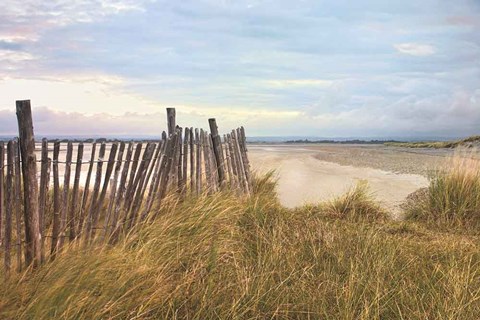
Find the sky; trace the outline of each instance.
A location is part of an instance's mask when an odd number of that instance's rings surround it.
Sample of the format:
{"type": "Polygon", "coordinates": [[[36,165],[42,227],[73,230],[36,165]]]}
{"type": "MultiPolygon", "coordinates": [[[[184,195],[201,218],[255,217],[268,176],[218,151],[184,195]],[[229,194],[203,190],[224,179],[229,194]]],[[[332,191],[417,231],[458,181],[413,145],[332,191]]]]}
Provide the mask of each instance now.
{"type": "Polygon", "coordinates": [[[15,100],[30,99],[33,107],[36,135],[159,135],[165,128],[165,107],[176,107],[179,126],[208,127],[207,118],[216,117],[221,133],[244,124],[249,136],[389,137],[456,137],[480,134],[480,0],[329,0],[277,0],[184,0],[180,1],[144,0],[1,0],[0,5],[0,134],[16,133],[15,100]]]}

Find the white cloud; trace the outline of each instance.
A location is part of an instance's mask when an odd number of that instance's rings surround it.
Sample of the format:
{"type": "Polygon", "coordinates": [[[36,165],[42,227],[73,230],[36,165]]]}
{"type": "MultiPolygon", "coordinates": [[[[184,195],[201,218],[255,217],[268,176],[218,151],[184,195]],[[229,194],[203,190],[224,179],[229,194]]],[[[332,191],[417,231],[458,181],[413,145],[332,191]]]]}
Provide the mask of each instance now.
{"type": "Polygon", "coordinates": [[[144,6],[156,0],[85,0],[81,1],[61,0],[44,1],[32,0],[2,0],[0,7],[0,38],[7,38],[25,41],[37,41],[41,32],[56,27],[60,27],[80,23],[90,23],[104,19],[106,17],[127,12],[136,11],[144,11],[144,6]],[[10,27],[6,30],[2,30],[2,24],[10,27]]]}
{"type": "Polygon", "coordinates": [[[435,54],[436,50],[433,46],[427,44],[413,43],[403,43],[399,44],[394,44],[395,49],[401,53],[404,54],[416,56],[429,56],[435,54]]]}
{"type": "Polygon", "coordinates": [[[123,78],[107,76],[100,74],[92,74],[88,75],[68,75],[68,77],[47,77],[40,79],[23,79],[7,78],[0,82],[0,108],[8,108],[13,105],[15,100],[30,99],[35,106],[44,106],[77,112],[90,113],[95,113],[101,111],[117,114],[134,110],[138,112],[146,112],[151,111],[155,103],[140,96],[124,91],[122,86],[123,82],[123,78]]]}
{"type": "Polygon", "coordinates": [[[0,62],[2,63],[15,62],[19,62],[31,60],[34,60],[35,58],[32,54],[25,52],[19,52],[7,50],[1,50],[0,48],[0,62]]]}
{"type": "Polygon", "coordinates": [[[271,86],[278,87],[308,87],[312,86],[317,87],[326,87],[330,86],[335,82],[331,80],[317,79],[290,79],[288,80],[267,80],[266,83],[271,86]]]}

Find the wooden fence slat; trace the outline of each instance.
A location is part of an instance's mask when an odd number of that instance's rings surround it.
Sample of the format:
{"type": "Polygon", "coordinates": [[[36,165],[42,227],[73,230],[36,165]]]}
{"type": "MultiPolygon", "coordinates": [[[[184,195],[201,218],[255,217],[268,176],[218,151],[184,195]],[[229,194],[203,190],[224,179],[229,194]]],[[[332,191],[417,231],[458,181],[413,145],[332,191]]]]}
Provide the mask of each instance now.
{"type": "Polygon", "coordinates": [[[142,186],[142,190],[141,193],[145,195],[146,190],[150,183],[150,179],[152,179],[156,165],[157,162],[160,154],[161,148],[161,142],[157,143],[154,143],[154,148],[151,159],[148,166],[145,180],[142,186]]]}
{"type": "Polygon", "coordinates": [[[207,132],[203,130],[203,137],[202,141],[204,160],[204,166],[205,174],[206,188],[208,191],[208,193],[211,193],[213,189],[212,180],[211,164],[210,159],[210,152],[207,139],[207,132]]]}
{"type": "Polygon", "coordinates": [[[152,194],[153,198],[151,203],[149,205],[149,211],[152,206],[155,199],[161,200],[163,196],[164,191],[167,187],[169,182],[170,173],[168,169],[168,162],[170,161],[171,151],[173,147],[173,142],[171,138],[164,137],[165,139],[162,138],[163,143],[161,164],[160,165],[156,183],[152,194]]]}
{"type": "Polygon", "coordinates": [[[131,210],[136,192],[137,187],[140,180],[140,174],[143,169],[144,165],[144,160],[146,151],[150,143],[147,143],[143,151],[142,160],[140,157],[143,145],[142,143],[138,143],[136,148],[133,162],[132,163],[132,168],[125,198],[124,208],[123,227],[127,229],[130,225],[131,217],[131,210]]]}
{"type": "Polygon", "coordinates": [[[59,162],[60,145],[60,141],[54,142],[53,161],[53,222],[51,244],[51,256],[53,260],[55,258],[55,254],[57,250],[57,246],[58,238],[60,230],[60,212],[61,208],[60,195],[59,172],[59,167],[58,160],[59,162]]]}
{"type": "Polygon", "coordinates": [[[236,132],[236,130],[232,130],[232,135],[234,151],[236,155],[238,171],[242,187],[243,187],[243,191],[248,194],[249,194],[249,185],[247,179],[246,180],[245,170],[238,139],[236,132]]]}
{"type": "Polygon", "coordinates": [[[237,137],[237,138],[239,142],[239,146],[242,159],[242,163],[244,168],[245,174],[245,178],[250,189],[251,185],[250,168],[247,152],[246,145],[246,140],[243,127],[236,129],[237,137]],[[243,132],[242,134],[242,130],[243,128],[243,132]]]}
{"type": "Polygon", "coordinates": [[[239,163],[240,161],[236,151],[235,145],[234,144],[234,140],[231,133],[230,132],[229,136],[232,160],[233,168],[234,168],[234,172],[236,176],[236,184],[238,188],[237,188],[239,192],[243,190],[243,185],[240,167],[239,163]]]}
{"type": "Polygon", "coordinates": [[[242,159],[240,153],[238,145],[238,140],[237,142],[235,130],[232,130],[231,133],[232,142],[232,146],[235,157],[237,171],[237,175],[239,184],[239,189],[245,192],[245,186],[246,184],[244,175],[244,171],[242,163],[242,159]]]}
{"type": "Polygon", "coordinates": [[[125,223],[128,216],[129,210],[131,205],[131,201],[133,201],[135,179],[137,174],[137,170],[139,166],[139,160],[143,145],[142,143],[137,143],[136,147],[133,160],[129,178],[123,206],[125,211],[124,215],[124,219],[123,223],[125,223]]]}
{"type": "Polygon", "coordinates": [[[160,149],[159,157],[157,161],[153,177],[150,186],[149,191],[146,202],[146,205],[141,216],[142,222],[149,215],[154,201],[154,196],[157,192],[161,177],[161,172],[165,157],[166,140],[165,138],[160,142],[159,151],[160,149]]]}
{"type": "Polygon", "coordinates": [[[148,172],[144,181],[143,180],[143,184],[140,195],[141,203],[144,199],[147,187],[152,186],[155,182],[155,176],[154,172],[157,170],[158,166],[157,164],[160,162],[161,158],[161,154],[163,146],[163,141],[159,141],[159,143],[154,146],[152,150],[152,155],[150,158],[148,172]],[[155,153],[154,155],[153,153],[154,151],[155,153]]]}
{"type": "Polygon", "coordinates": [[[114,177],[110,185],[110,198],[105,221],[104,234],[104,239],[107,239],[109,232],[110,227],[112,226],[111,221],[114,215],[115,199],[117,193],[117,189],[119,189],[118,182],[119,174],[120,174],[125,147],[125,143],[121,141],[118,153],[114,173],[114,177]]]}
{"type": "Polygon", "coordinates": [[[175,154],[175,147],[177,143],[176,141],[177,137],[177,132],[173,132],[175,133],[167,140],[167,145],[165,157],[165,166],[162,175],[159,187],[159,195],[158,200],[161,201],[166,194],[168,187],[174,160],[175,154]]]}
{"type": "Polygon", "coordinates": [[[164,157],[164,153],[165,141],[161,140],[158,147],[159,152],[157,157],[158,158],[155,164],[155,167],[153,172],[153,176],[149,185],[149,189],[146,200],[144,208],[140,216],[140,221],[144,221],[150,213],[151,208],[153,204],[154,198],[154,193],[160,176],[160,172],[162,163],[164,157]]]}
{"type": "Polygon", "coordinates": [[[182,179],[181,190],[184,195],[186,192],[187,187],[188,167],[188,150],[190,134],[190,129],[187,127],[185,127],[184,137],[183,146],[182,170],[182,179]]]}
{"type": "Polygon", "coordinates": [[[177,147],[176,157],[177,177],[177,192],[181,192],[182,188],[183,174],[183,167],[182,163],[183,159],[183,147],[182,149],[183,141],[183,130],[180,126],[176,129],[178,130],[177,147]]]}
{"type": "Polygon", "coordinates": [[[5,151],[4,142],[0,142],[0,246],[3,246],[3,242],[4,238],[3,236],[4,232],[3,231],[3,219],[5,212],[5,200],[4,179],[4,165],[5,151]]]}
{"type": "Polygon", "coordinates": [[[174,143],[173,148],[172,161],[173,159],[172,164],[170,172],[170,176],[169,180],[172,188],[177,188],[178,184],[178,165],[177,167],[178,159],[178,138],[177,140],[178,132],[178,126],[175,131],[175,138],[173,141],[174,143]]]}
{"type": "Polygon", "coordinates": [[[77,223],[76,222],[79,218],[77,211],[77,205],[79,189],[81,173],[82,164],[83,160],[84,144],[80,142],[77,147],[77,155],[75,167],[75,171],[74,182],[71,199],[69,213],[68,217],[69,235],[69,242],[73,241],[76,237],[76,227],[77,223]]]}
{"type": "Polygon", "coordinates": [[[139,166],[135,178],[132,189],[132,200],[129,208],[128,209],[128,214],[127,229],[131,228],[135,222],[136,218],[136,215],[139,204],[140,199],[140,195],[143,183],[145,179],[146,171],[148,167],[151,155],[155,146],[155,145],[151,143],[147,143],[139,166]]]}
{"type": "Polygon", "coordinates": [[[155,185],[152,196],[154,197],[150,205],[150,209],[155,199],[161,199],[161,195],[163,191],[162,188],[165,186],[161,184],[165,182],[168,184],[170,172],[166,170],[170,154],[170,150],[172,146],[172,142],[170,137],[164,131],[162,134],[163,147],[162,150],[162,157],[156,184],[155,185]]]}
{"type": "Polygon", "coordinates": [[[83,231],[87,214],[87,207],[90,190],[90,183],[94,165],[95,163],[96,147],[97,143],[95,141],[92,145],[91,154],[89,164],[85,185],[83,190],[82,201],[80,210],[79,215],[76,236],[77,239],[83,231]]]}
{"type": "MultiPolygon", "coordinates": [[[[4,257],[5,275],[7,279],[10,275],[11,265],[11,251],[12,229],[13,200],[14,196],[13,184],[14,164],[14,146],[13,141],[9,141],[7,145],[7,172],[5,202],[5,248],[4,257]]],[[[3,165],[3,159],[1,159],[1,165],[3,165]]]]}
{"type": "Polygon", "coordinates": [[[237,167],[237,163],[235,153],[233,150],[233,145],[231,135],[229,132],[227,135],[227,140],[230,158],[232,169],[233,176],[232,177],[233,180],[236,188],[239,188],[240,186],[238,172],[237,167]]]}
{"type": "Polygon", "coordinates": [[[63,188],[63,193],[62,208],[60,218],[60,236],[58,242],[58,251],[62,250],[65,241],[67,225],[67,214],[69,206],[68,204],[69,196],[71,170],[71,166],[73,150],[73,145],[71,141],[67,141],[67,151],[65,163],[64,179],[63,188]]]}
{"type": "Polygon", "coordinates": [[[91,198],[91,202],[87,218],[85,234],[85,244],[89,244],[92,238],[92,231],[96,226],[94,224],[95,218],[94,217],[96,213],[97,207],[97,201],[99,196],[102,177],[102,169],[105,155],[105,151],[106,147],[105,143],[101,143],[99,154],[97,162],[97,167],[95,180],[93,192],[91,198]]]}
{"type": "MultiPolygon", "coordinates": [[[[207,143],[209,152],[209,156],[211,167],[210,171],[211,171],[213,191],[217,192],[222,185],[225,178],[225,171],[223,171],[223,179],[221,183],[218,174],[219,174],[217,169],[218,167],[217,161],[214,153],[213,140],[213,139],[211,135],[212,134],[206,133],[207,138],[207,143]]],[[[222,152],[221,148],[219,152],[222,152]]],[[[219,157],[223,157],[223,155],[222,156],[219,157]]]]}
{"type": "Polygon", "coordinates": [[[15,184],[15,208],[16,230],[16,238],[17,268],[17,272],[21,272],[22,268],[22,236],[21,219],[22,215],[21,204],[22,200],[21,191],[21,177],[20,154],[18,140],[15,140],[14,144],[15,160],[14,168],[15,184]]]}
{"type": "Polygon", "coordinates": [[[227,137],[228,136],[224,135],[224,145],[225,157],[227,165],[228,179],[230,184],[230,188],[233,189],[235,188],[235,183],[232,168],[231,159],[230,155],[228,142],[227,137]]]}
{"type": "Polygon", "coordinates": [[[47,187],[48,175],[48,140],[45,138],[42,139],[41,158],[41,173],[40,177],[39,200],[39,210],[40,228],[40,232],[42,237],[41,248],[41,261],[44,262],[45,260],[45,240],[46,220],[45,216],[46,212],[47,190],[48,186],[47,187]]]}
{"type": "Polygon", "coordinates": [[[202,175],[201,166],[202,160],[201,162],[202,155],[202,151],[200,139],[199,129],[197,127],[195,130],[195,134],[196,154],[196,195],[200,195],[202,191],[202,175]]]}
{"type": "Polygon", "coordinates": [[[110,150],[109,157],[107,162],[107,166],[105,174],[103,181],[103,185],[99,196],[93,211],[93,220],[91,232],[91,239],[93,240],[95,236],[101,211],[106,195],[115,163],[115,159],[118,147],[118,143],[113,143],[110,150]]]}
{"type": "Polygon", "coordinates": [[[214,156],[217,164],[215,169],[218,174],[219,185],[222,185],[225,180],[225,170],[223,154],[222,148],[221,139],[218,133],[218,128],[215,117],[208,120],[209,122],[211,136],[214,156]]]}
{"type": "Polygon", "coordinates": [[[120,181],[116,198],[115,203],[114,213],[112,221],[112,234],[110,242],[115,242],[118,236],[118,232],[121,226],[120,224],[124,219],[122,204],[124,203],[124,196],[126,192],[126,184],[132,156],[134,145],[132,141],[128,145],[124,164],[121,175],[120,181]]]}
{"type": "Polygon", "coordinates": [[[131,228],[136,222],[138,212],[141,206],[143,200],[143,196],[142,192],[143,188],[143,184],[145,183],[147,169],[152,159],[155,148],[155,144],[151,143],[148,143],[145,149],[141,164],[139,168],[137,178],[135,184],[135,192],[134,199],[130,211],[130,216],[128,224],[128,228],[131,228]]]}
{"type": "Polygon", "coordinates": [[[190,193],[193,194],[196,186],[195,167],[195,150],[194,145],[195,147],[194,135],[194,131],[192,127],[191,127],[189,131],[190,154],[190,193]]]}

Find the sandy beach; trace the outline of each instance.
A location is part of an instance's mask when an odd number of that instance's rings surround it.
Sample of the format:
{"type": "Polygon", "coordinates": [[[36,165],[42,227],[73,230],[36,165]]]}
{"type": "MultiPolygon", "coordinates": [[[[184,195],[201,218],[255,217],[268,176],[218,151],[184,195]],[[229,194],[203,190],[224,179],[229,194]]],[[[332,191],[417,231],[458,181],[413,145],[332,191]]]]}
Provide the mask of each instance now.
{"type": "Polygon", "coordinates": [[[278,144],[280,145],[249,145],[249,155],[252,167],[256,172],[264,173],[274,169],[278,180],[277,193],[282,204],[288,207],[294,207],[309,203],[315,203],[328,200],[347,191],[349,187],[362,180],[367,180],[372,193],[379,202],[390,211],[393,217],[399,218],[400,212],[398,207],[409,194],[420,188],[427,186],[428,182],[427,175],[428,171],[441,163],[445,157],[452,154],[452,150],[437,150],[425,149],[417,150],[387,147],[380,145],[338,145],[334,144],[316,145],[278,144]]]}

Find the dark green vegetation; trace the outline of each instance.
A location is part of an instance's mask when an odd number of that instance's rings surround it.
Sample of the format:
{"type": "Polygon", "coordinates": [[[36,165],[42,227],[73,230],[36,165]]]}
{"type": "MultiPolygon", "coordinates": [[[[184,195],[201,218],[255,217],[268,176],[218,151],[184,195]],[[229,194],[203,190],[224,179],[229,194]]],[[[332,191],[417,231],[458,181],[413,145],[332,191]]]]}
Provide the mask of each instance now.
{"type": "Polygon", "coordinates": [[[180,202],[172,195],[154,223],[134,230],[117,246],[84,250],[73,248],[37,271],[10,280],[0,288],[0,318],[15,319],[292,319],[476,319],[480,313],[480,237],[477,231],[464,226],[479,219],[480,166],[461,162],[452,172],[437,172],[421,203],[411,208],[410,219],[404,222],[389,221],[384,211],[369,196],[365,185],[357,186],[344,196],[327,203],[290,210],[279,205],[274,190],[275,185],[270,176],[256,178],[253,197],[245,198],[229,192],[180,202]]]}
{"type": "Polygon", "coordinates": [[[454,141],[443,141],[409,142],[385,142],[384,144],[388,146],[402,147],[413,148],[449,148],[464,147],[469,148],[476,147],[480,147],[480,136],[472,136],[465,139],[454,141]]]}

